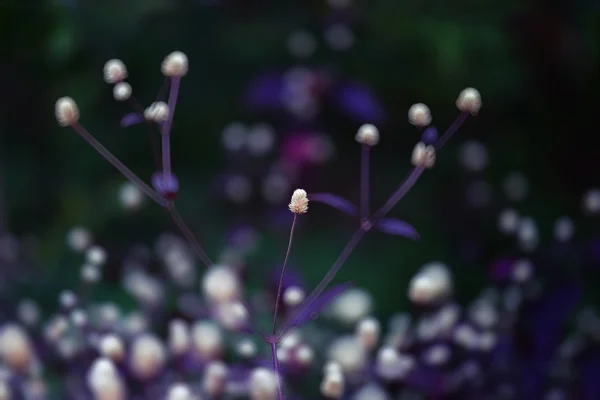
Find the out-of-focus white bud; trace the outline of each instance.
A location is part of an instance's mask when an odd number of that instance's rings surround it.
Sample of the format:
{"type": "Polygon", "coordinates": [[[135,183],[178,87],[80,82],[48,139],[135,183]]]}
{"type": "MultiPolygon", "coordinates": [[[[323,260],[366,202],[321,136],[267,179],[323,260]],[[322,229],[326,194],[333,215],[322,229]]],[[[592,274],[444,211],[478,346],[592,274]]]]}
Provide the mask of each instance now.
{"type": "Polygon", "coordinates": [[[464,143],[461,148],[460,153],[460,160],[463,166],[468,170],[474,172],[482,171],[486,167],[488,163],[488,155],[487,148],[481,143],[477,141],[472,140],[464,143]]]}
{"type": "Polygon", "coordinates": [[[299,344],[301,340],[301,336],[299,331],[297,330],[289,330],[283,337],[280,343],[280,348],[289,349],[291,349],[295,347],[299,344]]]}
{"type": "Polygon", "coordinates": [[[114,86],[113,91],[113,97],[118,101],[123,101],[128,100],[131,96],[132,92],[132,88],[130,84],[126,82],[119,82],[114,86]]]}
{"type": "Polygon", "coordinates": [[[284,291],[283,298],[284,304],[289,307],[294,307],[298,305],[303,301],[305,297],[305,293],[300,287],[296,286],[290,286],[284,291]]]}
{"type": "Polygon", "coordinates": [[[466,88],[461,91],[456,101],[456,105],[459,110],[463,112],[468,112],[475,116],[478,113],[482,105],[480,93],[476,89],[472,88],[466,88]]]}
{"type": "Polygon", "coordinates": [[[61,306],[61,307],[69,309],[75,306],[77,302],[77,298],[75,294],[71,291],[69,290],[64,290],[66,291],[62,291],[59,295],[59,302],[61,306]]]}
{"type": "Polygon", "coordinates": [[[454,342],[463,347],[470,350],[476,349],[478,345],[478,334],[470,325],[466,324],[460,324],[454,331],[453,338],[454,342]]]}
{"type": "Polygon", "coordinates": [[[173,383],[169,388],[167,394],[167,400],[194,400],[193,394],[189,386],[185,384],[181,383],[173,383]]]}
{"type": "Polygon", "coordinates": [[[523,283],[527,281],[532,277],[534,268],[532,263],[527,259],[520,259],[515,261],[512,267],[512,279],[517,283],[523,283]]]}
{"type": "Polygon", "coordinates": [[[355,139],[359,143],[371,146],[377,145],[379,141],[379,132],[375,125],[369,124],[363,124],[358,130],[355,139]]]}
{"type": "Polygon", "coordinates": [[[181,355],[188,351],[190,346],[190,335],[188,326],[186,322],[182,320],[177,319],[170,321],[169,325],[169,329],[168,342],[171,353],[175,355],[181,355]]]}
{"type": "Polygon", "coordinates": [[[151,334],[145,334],[136,338],[133,343],[131,349],[131,368],[136,375],[143,379],[149,379],[155,376],[163,366],[166,358],[166,353],[163,343],[155,336],[151,334]]]}
{"type": "Polygon", "coordinates": [[[181,77],[187,74],[188,70],[188,58],[183,52],[179,51],[174,51],[167,56],[162,63],[161,68],[163,75],[171,77],[181,77]]]}
{"type": "Polygon", "coordinates": [[[237,343],[236,347],[237,353],[241,356],[245,358],[251,358],[255,356],[257,352],[257,347],[255,343],[250,339],[244,339],[237,343]]]}
{"type": "Polygon", "coordinates": [[[296,189],[293,193],[289,204],[289,208],[292,213],[297,214],[302,214],[307,212],[308,208],[308,202],[309,202],[306,191],[302,189],[296,189]]]}
{"type": "Polygon", "coordinates": [[[249,384],[249,396],[251,400],[275,400],[277,397],[277,380],[279,379],[274,372],[266,368],[260,367],[255,369],[250,373],[249,384]]]}
{"type": "Polygon", "coordinates": [[[360,389],[352,396],[352,400],[390,400],[390,398],[387,394],[384,389],[383,389],[378,385],[373,383],[369,383],[360,389]]]}
{"type": "Polygon", "coordinates": [[[87,383],[93,395],[95,400],[123,400],[125,397],[125,393],[124,386],[116,368],[112,361],[106,358],[99,358],[94,361],[89,370],[87,376],[87,383]]]}
{"type": "Polygon", "coordinates": [[[357,324],[356,331],[356,336],[365,349],[369,350],[374,348],[379,340],[380,330],[380,325],[378,321],[374,318],[370,317],[362,320],[357,324]]]}
{"type": "Polygon", "coordinates": [[[126,182],[119,188],[119,199],[120,203],[125,209],[130,210],[135,210],[139,208],[142,203],[144,199],[143,193],[141,191],[137,186],[130,182],[126,182]]]}
{"type": "Polygon", "coordinates": [[[451,354],[450,348],[446,345],[442,344],[438,344],[431,347],[425,351],[422,355],[423,362],[429,365],[435,366],[439,366],[447,363],[450,358],[451,354]]]}
{"type": "Polygon", "coordinates": [[[584,194],[583,199],[583,209],[585,213],[592,214],[596,214],[600,212],[600,189],[593,188],[589,190],[584,194]]]}
{"type": "Polygon", "coordinates": [[[166,122],[169,117],[170,111],[168,105],[164,102],[160,101],[152,103],[149,107],[144,110],[144,116],[146,120],[158,123],[166,122]]]}
{"type": "Polygon", "coordinates": [[[99,281],[100,277],[100,267],[94,264],[86,263],[81,268],[81,273],[80,271],[82,281],[86,283],[95,283],[99,281]]]}
{"type": "Polygon", "coordinates": [[[40,319],[40,310],[38,305],[34,301],[29,299],[25,299],[18,304],[17,310],[17,314],[19,318],[22,323],[28,326],[33,326],[37,325],[40,319]]]}
{"type": "Polygon", "coordinates": [[[420,142],[414,147],[411,159],[412,164],[417,167],[431,168],[435,165],[436,155],[435,148],[431,145],[426,145],[422,142],[420,142]]]}
{"type": "Polygon", "coordinates": [[[105,63],[103,71],[104,79],[105,83],[113,84],[122,82],[128,75],[128,73],[125,64],[121,60],[117,59],[111,59],[105,63]]]}
{"type": "Polygon", "coordinates": [[[65,334],[69,327],[68,320],[62,316],[58,316],[49,321],[44,330],[44,335],[47,341],[54,343],[56,342],[65,334]]]}
{"type": "Polygon", "coordinates": [[[296,350],[295,354],[295,358],[298,363],[303,366],[308,366],[313,362],[314,358],[314,350],[308,345],[304,344],[300,346],[296,350]]]}
{"type": "Polygon", "coordinates": [[[338,373],[342,374],[343,372],[341,365],[338,362],[334,361],[329,361],[324,365],[323,370],[324,375],[338,373]]]}
{"type": "Polygon", "coordinates": [[[79,328],[83,327],[88,324],[88,319],[87,314],[84,310],[80,309],[74,309],[70,314],[70,319],[74,326],[75,326],[79,328]]]}
{"type": "Polygon", "coordinates": [[[244,304],[238,301],[233,301],[235,302],[218,304],[217,306],[217,318],[220,323],[226,328],[234,330],[242,328],[247,323],[248,317],[248,312],[244,304]]]}
{"type": "Polygon", "coordinates": [[[211,267],[204,275],[202,283],[202,291],[206,298],[211,301],[217,303],[229,303],[241,297],[241,286],[239,277],[234,270],[226,266],[221,265],[217,265],[211,267]]]}
{"type": "Polygon", "coordinates": [[[157,305],[162,301],[164,294],[164,286],[163,282],[156,278],[155,278],[144,271],[139,270],[135,270],[128,273],[127,274],[124,279],[124,287],[140,302],[149,305],[157,305]]]}
{"type": "Polygon", "coordinates": [[[372,311],[373,302],[369,293],[362,289],[358,288],[350,288],[341,294],[333,301],[328,309],[328,314],[333,318],[343,323],[351,325],[355,324],[362,318],[368,315],[372,311]]]}
{"type": "Polygon", "coordinates": [[[530,251],[534,250],[537,246],[539,240],[538,233],[538,229],[534,219],[530,217],[523,217],[520,221],[519,227],[517,233],[517,237],[519,245],[523,251],[530,251]]]}
{"type": "Polygon", "coordinates": [[[360,342],[353,336],[342,336],[334,341],[329,348],[328,357],[340,365],[344,373],[351,374],[361,371],[367,360],[367,352],[360,342]]]}
{"type": "Polygon", "coordinates": [[[324,375],[322,382],[320,386],[320,390],[323,395],[328,398],[337,399],[341,398],[344,392],[345,386],[345,382],[343,374],[339,373],[329,373],[324,375]]]}
{"type": "Polygon", "coordinates": [[[72,228],[71,228],[67,234],[67,244],[73,251],[80,252],[86,249],[90,245],[92,240],[92,236],[90,232],[86,228],[77,226],[72,228]]]}
{"type": "Polygon", "coordinates": [[[554,236],[556,240],[560,242],[564,242],[568,241],[572,238],[574,231],[574,225],[572,221],[569,217],[564,216],[559,218],[555,221],[554,228],[554,236]]]}
{"type": "Polygon", "coordinates": [[[0,355],[5,364],[12,369],[18,371],[25,371],[32,363],[34,361],[35,355],[26,331],[19,325],[11,323],[3,326],[0,331],[0,355]]]}
{"type": "Polygon", "coordinates": [[[218,356],[223,350],[223,338],[222,333],[218,326],[214,323],[209,321],[198,321],[193,325],[191,337],[192,341],[192,347],[195,353],[202,359],[212,359],[218,356]]]}
{"type": "Polygon", "coordinates": [[[439,301],[449,296],[452,291],[452,281],[450,273],[445,265],[435,262],[425,264],[422,268],[412,279],[409,285],[409,291],[408,295],[410,300],[418,304],[426,304],[439,301]]]}
{"type": "Polygon", "coordinates": [[[391,380],[402,379],[413,368],[415,363],[413,358],[410,356],[406,356],[399,354],[393,347],[387,346],[381,348],[377,354],[376,365],[376,373],[385,380],[391,380]]]}
{"type": "Polygon", "coordinates": [[[213,361],[208,364],[205,370],[203,379],[202,384],[203,390],[212,397],[216,397],[223,393],[225,386],[228,371],[227,367],[223,362],[219,361],[213,361]]]}
{"type": "Polygon", "coordinates": [[[76,124],[78,122],[80,115],[78,107],[75,101],[70,97],[62,97],[57,100],[55,107],[55,115],[59,125],[64,127],[76,124]]]}
{"type": "Polygon", "coordinates": [[[107,334],[100,339],[99,347],[100,353],[105,357],[113,361],[118,362],[124,358],[125,354],[125,350],[123,342],[120,337],[114,334],[107,334]]]}
{"type": "Polygon", "coordinates": [[[511,209],[506,209],[499,214],[498,221],[498,226],[500,231],[505,234],[510,235],[516,233],[520,223],[520,216],[515,210],[511,209]]]}
{"type": "Polygon", "coordinates": [[[489,329],[493,327],[497,324],[499,319],[499,315],[498,311],[494,305],[490,301],[484,300],[479,300],[472,304],[469,310],[469,317],[474,323],[480,327],[485,329],[489,329]]]}
{"type": "Polygon", "coordinates": [[[107,258],[107,254],[105,249],[96,245],[89,248],[86,252],[86,258],[87,262],[91,264],[100,266],[105,263],[107,258]]]}
{"type": "Polygon", "coordinates": [[[408,119],[411,124],[417,126],[422,127],[426,126],[430,124],[432,120],[430,109],[424,103],[418,103],[413,105],[409,108],[408,115],[408,119]]]}

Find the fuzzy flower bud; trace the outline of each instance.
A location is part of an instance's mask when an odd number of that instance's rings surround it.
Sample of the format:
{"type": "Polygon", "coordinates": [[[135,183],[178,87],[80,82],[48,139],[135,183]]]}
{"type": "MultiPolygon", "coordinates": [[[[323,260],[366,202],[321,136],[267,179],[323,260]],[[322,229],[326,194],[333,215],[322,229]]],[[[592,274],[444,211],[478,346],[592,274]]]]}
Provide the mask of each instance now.
{"type": "Polygon", "coordinates": [[[85,255],[88,263],[95,265],[101,266],[105,263],[107,258],[107,254],[105,249],[99,246],[92,246],[87,250],[85,255]]]}
{"type": "Polygon", "coordinates": [[[130,84],[126,82],[119,82],[114,86],[113,91],[113,97],[118,101],[124,101],[129,99],[132,93],[132,88],[130,84]]]}
{"type": "Polygon", "coordinates": [[[217,357],[223,351],[223,337],[220,329],[215,323],[208,321],[198,321],[192,328],[192,333],[191,335],[193,351],[202,359],[211,359],[217,357]]]}
{"type": "Polygon", "coordinates": [[[202,283],[202,290],[207,299],[215,303],[227,303],[235,300],[239,298],[241,294],[241,286],[238,275],[230,267],[219,265],[217,265],[210,268],[204,275],[202,283]]]}
{"type": "Polygon", "coordinates": [[[306,191],[302,189],[296,189],[292,195],[291,201],[289,204],[289,208],[292,213],[297,214],[302,214],[307,212],[308,208],[308,202],[309,202],[306,191]]]}
{"type": "Polygon", "coordinates": [[[188,385],[181,383],[175,383],[170,386],[168,390],[167,396],[167,400],[192,400],[193,396],[192,392],[188,385]]]}
{"type": "Polygon", "coordinates": [[[95,400],[123,400],[125,397],[125,393],[123,384],[116,368],[110,359],[100,358],[95,360],[87,374],[87,382],[95,400]]]}
{"type": "Polygon", "coordinates": [[[468,112],[472,114],[472,115],[476,115],[480,109],[482,105],[481,97],[479,92],[473,88],[466,88],[460,92],[459,96],[456,101],[456,105],[459,110],[463,112],[468,112]]]}
{"type": "Polygon", "coordinates": [[[363,124],[358,130],[355,139],[359,143],[371,146],[378,144],[379,140],[379,131],[374,125],[370,124],[363,124]]]}
{"type": "Polygon", "coordinates": [[[345,384],[344,376],[340,373],[327,373],[324,377],[320,387],[320,390],[323,395],[328,398],[337,399],[341,398],[344,392],[345,384]]]}
{"type": "Polygon", "coordinates": [[[266,368],[260,367],[254,369],[250,375],[249,384],[249,396],[251,400],[275,400],[277,397],[277,377],[274,372],[266,368]]]}
{"type": "Polygon", "coordinates": [[[146,334],[137,338],[133,343],[131,350],[131,368],[136,375],[143,379],[148,379],[154,377],[162,367],[165,361],[166,353],[162,342],[156,337],[150,334],[146,334]]]}
{"type": "Polygon", "coordinates": [[[64,127],[73,125],[78,122],[80,116],[79,109],[75,101],[70,97],[62,97],[57,100],[55,107],[55,115],[59,125],[64,127]]]}
{"type": "Polygon", "coordinates": [[[436,157],[435,148],[431,145],[426,145],[422,142],[419,142],[415,147],[412,154],[411,162],[414,166],[419,167],[431,168],[434,166],[436,157]]]}
{"type": "Polygon", "coordinates": [[[14,370],[21,371],[27,368],[34,361],[34,352],[26,332],[20,325],[14,324],[8,324],[4,326],[0,332],[0,355],[5,364],[14,370]]]}
{"type": "Polygon", "coordinates": [[[411,124],[417,126],[422,127],[426,126],[430,124],[432,120],[430,109],[424,103],[418,103],[413,105],[409,108],[408,115],[408,119],[411,124]]]}
{"type": "Polygon", "coordinates": [[[330,359],[338,363],[341,367],[344,373],[354,373],[362,370],[367,361],[367,353],[361,343],[354,336],[344,336],[335,340],[330,346],[328,355],[330,359]]]}
{"type": "Polygon", "coordinates": [[[125,64],[121,60],[117,59],[111,59],[105,63],[103,71],[104,75],[104,79],[106,83],[113,84],[118,83],[124,80],[128,75],[128,73],[125,64]]]}
{"type": "Polygon", "coordinates": [[[161,69],[163,75],[171,77],[181,77],[187,74],[188,70],[188,58],[182,51],[176,51],[169,54],[164,60],[162,64],[161,69]]]}
{"type": "Polygon", "coordinates": [[[146,120],[158,123],[162,123],[168,120],[169,114],[169,106],[164,102],[160,101],[151,104],[148,108],[146,108],[144,112],[144,116],[146,120]]]}
{"type": "Polygon", "coordinates": [[[100,352],[103,356],[116,362],[120,361],[124,358],[125,352],[124,344],[120,337],[114,334],[107,334],[100,340],[99,347],[100,352]]]}
{"type": "Polygon", "coordinates": [[[411,301],[418,304],[426,304],[438,301],[450,295],[452,288],[452,282],[450,274],[448,270],[443,264],[435,263],[429,263],[422,268],[422,270],[415,275],[410,282],[408,295],[411,301]]]}
{"type": "Polygon", "coordinates": [[[379,338],[380,330],[380,325],[378,321],[374,318],[365,318],[359,322],[356,328],[356,336],[365,349],[373,349],[376,345],[379,338]]]}
{"type": "Polygon", "coordinates": [[[180,355],[184,353],[189,349],[190,343],[190,336],[188,327],[185,321],[181,320],[174,320],[169,323],[169,332],[168,341],[170,350],[172,354],[176,355],[180,355]]]}
{"type": "Polygon", "coordinates": [[[284,305],[292,307],[299,305],[303,301],[305,297],[305,293],[300,287],[296,286],[289,286],[284,292],[283,297],[284,305]]]}
{"type": "Polygon", "coordinates": [[[225,387],[226,379],[228,373],[227,366],[223,362],[219,361],[215,361],[208,364],[205,370],[202,385],[203,390],[209,395],[213,397],[219,396],[223,391],[225,387]]]}

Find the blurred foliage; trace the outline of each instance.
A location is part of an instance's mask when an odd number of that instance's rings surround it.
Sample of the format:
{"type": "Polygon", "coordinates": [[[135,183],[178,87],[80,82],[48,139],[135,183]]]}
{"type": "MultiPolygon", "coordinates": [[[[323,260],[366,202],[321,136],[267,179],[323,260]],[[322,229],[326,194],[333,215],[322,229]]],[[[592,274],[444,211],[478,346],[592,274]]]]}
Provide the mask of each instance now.
{"type": "MultiPolygon", "coordinates": [[[[7,228],[19,236],[32,233],[39,237],[40,280],[49,295],[69,281],[75,282],[78,260],[63,245],[67,229],[76,224],[89,227],[117,261],[133,243],[150,243],[159,232],[174,228],[165,213],[150,203],[130,216],[119,207],[116,194],[122,178],[71,131],[58,128],[53,117],[54,99],[67,94],[78,100],[84,125],[143,178],[153,173],[151,148],[143,128],[119,129],[119,119],[128,109],[113,101],[109,86],[102,81],[102,67],[107,58],[122,58],[127,65],[135,95],[145,103],[152,102],[162,82],[158,66],[166,53],[178,48],[190,56],[191,73],[185,78],[175,120],[173,158],[181,183],[180,210],[212,254],[216,254],[236,216],[245,214],[223,200],[215,190],[214,179],[228,162],[219,144],[222,128],[231,120],[277,122],[277,116],[262,116],[245,110],[241,102],[245,86],[258,74],[299,64],[328,67],[342,78],[363,82],[382,100],[388,117],[380,127],[385,145],[375,149],[373,185],[378,203],[403,179],[416,135],[406,121],[406,111],[412,103],[423,101],[433,109],[434,121],[441,129],[453,122],[455,96],[465,85],[479,88],[484,100],[484,109],[439,156],[438,167],[426,175],[394,213],[415,225],[423,238],[417,242],[375,235],[360,245],[337,279],[351,280],[373,291],[381,315],[406,307],[405,292],[408,279],[421,264],[434,258],[448,263],[456,271],[459,298],[468,299],[481,287],[489,260],[511,248],[495,234],[495,215],[504,203],[501,181],[512,170],[523,170],[531,184],[531,193],[520,209],[540,220],[544,239],[549,239],[552,219],[564,214],[577,214],[581,195],[587,187],[600,184],[598,154],[593,139],[598,105],[600,16],[592,1],[493,1],[389,0],[353,2],[348,15],[335,15],[324,1],[176,0],[83,1],[73,0],[29,2],[2,0],[0,4],[0,73],[3,78],[0,114],[0,167],[4,168],[7,228]],[[486,211],[465,207],[462,191],[469,177],[457,165],[457,144],[473,137],[489,146],[491,165],[481,177],[492,184],[494,201],[486,211]],[[350,22],[356,36],[356,44],[347,52],[335,53],[320,39],[326,23],[337,18],[350,22]],[[309,61],[299,63],[291,57],[285,44],[289,35],[302,28],[319,37],[317,52],[309,61]],[[457,238],[467,228],[470,234],[486,238],[485,252],[465,266],[457,238]]],[[[299,231],[292,258],[308,282],[316,284],[355,228],[343,216],[314,206],[299,231]]],[[[337,145],[336,159],[321,169],[313,191],[325,190],[357,197],[358,151],[353,139],[356,123],[327,113],[322,123],[337,145]]],[[[253,268],[262,275],[283,257],[288,230],[264,225],[265,247],[253,268]]],[[[109,281],[106,294],[114,293],[109,281]]]]}

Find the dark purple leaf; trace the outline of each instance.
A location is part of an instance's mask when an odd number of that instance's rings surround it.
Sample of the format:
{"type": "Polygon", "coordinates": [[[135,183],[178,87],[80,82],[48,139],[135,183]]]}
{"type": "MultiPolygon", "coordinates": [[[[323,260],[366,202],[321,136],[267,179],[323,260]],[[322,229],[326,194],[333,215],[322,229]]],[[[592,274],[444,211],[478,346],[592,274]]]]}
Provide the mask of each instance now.
{"type": "Polygon", "coordinates": [[[127,127],[140,123],[144,121],[144,118],[142,114],[138,113],[128,113],[121,119],[120,123],[121,127],[127,127]]]}
{"type": "Polygon", "coordinates": [[[245,94],[245,105],[251,108],[279,109],[282,105],[282,101],[284,85],[284,78],[278,73],[270,73],[261,76],[251,83],[245,94]]]}
{"type": "Polygon", "coordinates": [[[326,193],[317,193],[315,194],[309,194],[309,200],[326,204],[331,206],[347,214],[352,215],[356,215],[357,211],[356,207],[351,203],[347,200],[338,196],[332,194],[326,193]]]}
{"type": "Polygon", "coordinates": [[[380,122],[383,118],[383,109],[379,101],[368,89],[357,83],[349,83],[340,86],[336,91],[334,97],[334,101],[339,108],[351,117],[361,121],[370,121],[374,123],[380,122]]]}
{"type": "Polygon", "coordinates": [[[383,218],[376,224],[376,228],[380,231],[389,234],[402,236],[407,237],[413,239],[419,239],[419,235],[415,228],[411,225],[404,221],[399,220],[390,218],[383,218]]]}
{"type": "Polygon", "coordinates": [[[314,299],[309,305],[304,303],[300,304],[298,311],[289,322],[286,322],[282,331],[292,327],[296,327],[304,324],[316,318],[321,310],[351,286],[351,283],[343,283],[333,287],[314,299]]]}

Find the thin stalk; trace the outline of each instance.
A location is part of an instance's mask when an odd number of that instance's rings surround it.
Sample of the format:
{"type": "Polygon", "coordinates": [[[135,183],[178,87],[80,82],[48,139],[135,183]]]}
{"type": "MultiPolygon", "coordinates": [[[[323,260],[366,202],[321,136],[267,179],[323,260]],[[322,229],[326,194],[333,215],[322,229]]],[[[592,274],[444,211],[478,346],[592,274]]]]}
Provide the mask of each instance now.
{"type": "Polygon", "coordinates": [[[462,125],[466,120],[469,115],[469,112],[462,112],[456,119],[453,123],[437,141],[434,146],[436,151],[442,148],[448,141],[456,132],[462,125]]]}
{"type": "Polygon", "coordinates": [[[103,157],[125,176],[129,180],[139,188],[144,193],[155,202],[162,207],[167,207],[167,201],[149,186],[127,167],[116,157],[90,134],[82,125],[77,123],[72,126],[75,131],[98,152],[103,157]]]}
{"type": "Polygon", "coordinates": [[[363,219],[368,217],[369,213],[369,177],[370,155],[370,146],[366,144],[362,144],[361,161],[361,179],[360,184],[361,188],[360,195],[360,208],[361,210],[360,215],[363,219]]]}
{"type": "Polygon", "coordinates": [[[207,268],[214,264],[212,261],[199,243],[191,231],[182,219],[173,202],[169,202],[166,208],[174,221],[188,241],[191,245],[194,251],[207,268]]]}
{"type": "Polygon", "coordinates": [[[292,317],[288,319],[284,325],[279,331],[276,336],[277,340],[280,340],[290,328],[289,323],[294,320],[296,316],[306,311],[311,306],[314,301],[325,289],[333,279],[352,252],[363,237],[367,231],[361,227],[360,229],[356,231],[349,241],[325,276],[317,286],[301,304],[292,317]]]}
{"type": "Polygon", "coordinates": [[[169,114],[166,122],[162,126],[161,130],[162,142],[162,154],[163,172],[165,176],[169,176],[171,172],[170,136],[171,130],[180,84],[180,77],[172,77],[168,100],[169,114]]]}
{"type": "Polygon", "coordinates": [[[277,293],[274,310],[273,321],[273,328],[272,333],[275,334],[276,330],[277,317],[282,291],[285,271],[291,250],[293,240],[293,236],[297,218],[298,214],[294,213],[294,216],[290,232],[289,240],[287,250],[282,269],[279,281],[277,293]]]}
{"type": "Polygon", "coordinates": [[[274,372],[276,376],[276,383],[278,395],[278,400],[284,400],[279,376],[279,366],[277,356],[277,352],[276,343],[275,341],[271,341],[270,343],[272,355],[273,362],[274,372]]]}
{"type": "Polygon", "coordinates": [[[418,180],[425,168],[421,166],[412,169],[405,181],[401,184],[399,188],[393,193],[385,204],[372,216],[371,221],[374,224],[380,219],[384,217],[404,196],[414,185],[418,180]]]}

